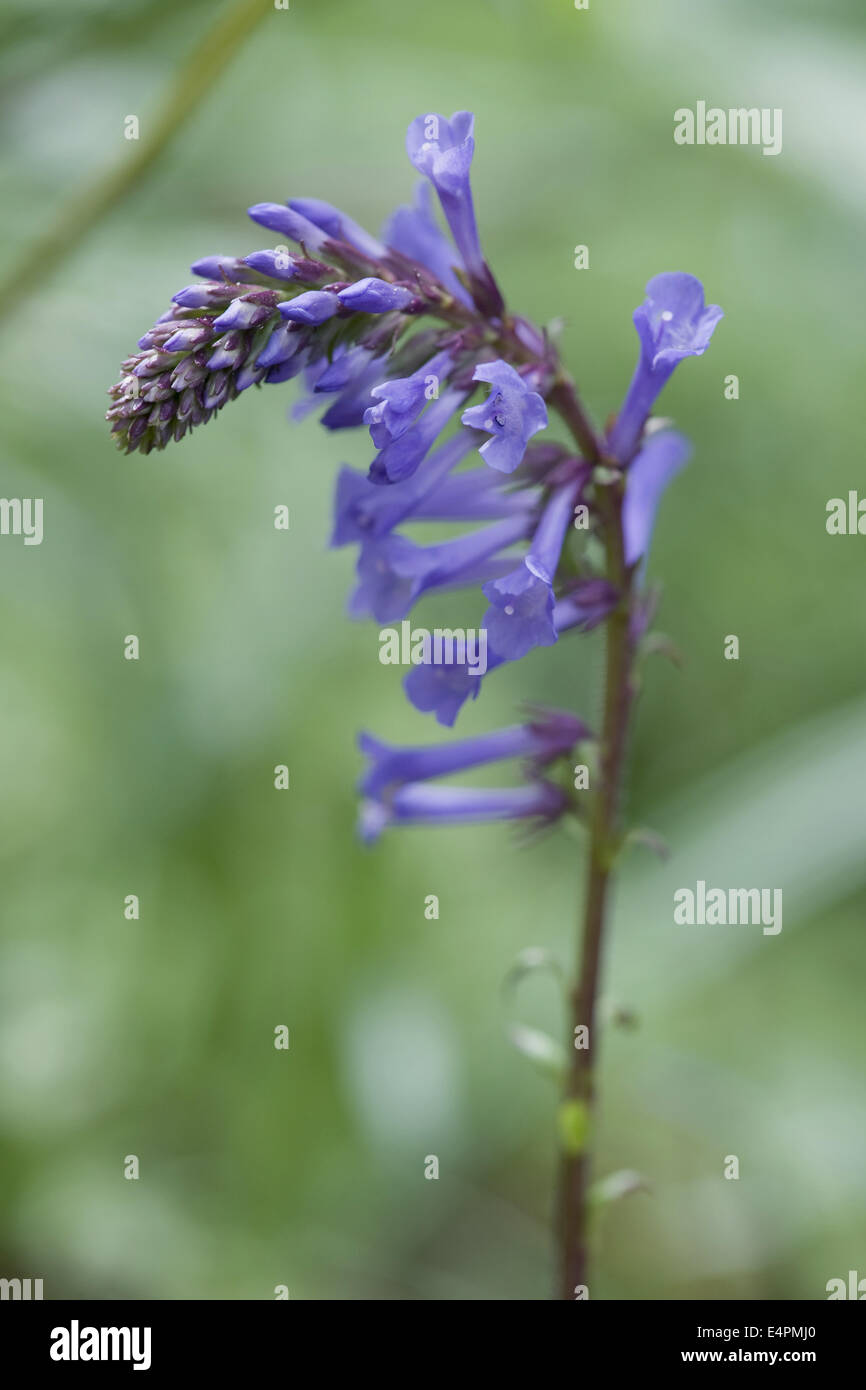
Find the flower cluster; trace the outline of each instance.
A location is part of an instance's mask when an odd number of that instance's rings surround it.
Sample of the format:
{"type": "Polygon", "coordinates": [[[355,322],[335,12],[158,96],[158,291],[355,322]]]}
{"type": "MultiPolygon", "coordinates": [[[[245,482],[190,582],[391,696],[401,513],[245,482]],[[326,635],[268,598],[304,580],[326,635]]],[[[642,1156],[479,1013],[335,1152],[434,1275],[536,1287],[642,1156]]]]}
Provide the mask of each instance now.
{"type": "MultiPolygon", "coordinates": [[[[705,305],[700,281],[681,272],[657,275],[634,316],[641,349],[631,386],[606,438],[578,430],[578,447],[535,438],[548,427],[548,408],[566,380],[552,343],[534,324],[509,312],[480,246],[469,176],[474,150],[472,115],[420,116],[409,127],[406,152],[422,178],[412,205],[397,209],[377,239],[339,210],[314,198],[256,204],[248,215],[282,240],[243,258],[211,256],[192,265],[199,282],[184,288],[126,361],[107,417],[120,448],[146,454],[182,437],[247,388],[301,377],[307,392],[294,414],[324,406],[321,423],[331,430],[367,425],[375,454],[366,475],[344,467],[338,476],[332,544],[358,546],[357,580],[348,611],[384,623],[404,619],[418,598],[435,590],[482,588],[489,672],[573,631],[593,628],[615,611],[623,596],[594,560],[590,538],[598,521],[600,493],[614,480],[622,489],[622,552],[629,570],[644,561],[660,496],[689,453],[685,439],[672,431],[647,428],[655,400],[680,359],[704,353],[722,310],[705,305]],[[433,520],[472,526],[423,546],[398,529],[404,523],[433,520]],[[451,241],[435,217],[430,187],[438,198],[451,241]]],[[[580,720],[558,711],[538,711],[528,724],[478,738],[425,749],[389,749],[364,735],[360,744],[372,763],[363,781],[362,834],[370,840],[387,824],[514,818],[550,821],[570,807],[571,795],[550,773],[590,732],[580,720]],[[442,774],[522,757],[529,777],[524,787],[492,790],[429,784],[442,774]]],[[[467,699],[477,697],[482,678],[464,663],[414,666],[404,681],[410,703],[450,727],[467,699]]]]}

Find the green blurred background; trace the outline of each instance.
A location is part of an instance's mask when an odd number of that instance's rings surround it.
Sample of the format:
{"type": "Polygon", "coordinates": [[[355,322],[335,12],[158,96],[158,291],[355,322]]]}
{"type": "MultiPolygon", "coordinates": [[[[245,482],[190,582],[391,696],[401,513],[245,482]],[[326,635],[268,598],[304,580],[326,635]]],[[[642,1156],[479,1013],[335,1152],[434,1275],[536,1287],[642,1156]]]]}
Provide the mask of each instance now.
{"type": "MultiPolygon", "coordinates": [[[[288,12],[269,9],[155,167],[11,311],[1,329],[2,495],[45,498],[45,543],[0,540],[0,851],[2,863],[0,1275],[44,1277],[46,1297],[269,1298],[284,1283],[294,1299],[544,1299],[552,1287],[550,1238],[555,1092],[505,1040],[509,1017],[561,1032],[556,985],[533,977],[505,1002],[501,984],[519,950],[541,945],[572,961],[582,846],[562,830],[519,853],[505,828],[392,832],[370,853],[353,840],[358,728],[401,742],[437,739],[438,727],[406,706],[397,672],[378,665],[376,630],[344,619],[353,556],[326,550],[333,480],[339,463],[368,461],[369,440],[285,422],[292,386],[250,392],[179,447],[144,459],[116,455],[102,417],[118,365],[203,255],[270,244],[244,217],[249,203],[310,194],[331,200],[374,229],[414,185],[402,135],[417,112],[477,112],[476,199],[485,247],[512,304],[538,321],[565,319],[564,353],[597,420],[618,406],[636,355],[631,313],[652,273],[691,270],[727,313],[706,356],[681,366],[662,405],[693,438],[696,454],[663,506],[650,564],[665,588],[660,625],[684,651],[684,668],[649,663],[630,765],[629,815],[670,840],[666,865],[635,849],[624,864],[606,973],[606,1002],[636,1011],[637,1030],[608,1029],[603,1046],[597,1170],[638,1169],[653,1185],[605,1214],[590,1286],[592,1298],[823,1298],[826,1280],[866,1266],[863,1022],[866,766],[863,539],[825,534],[825,502],[861,485],[862,299],[866,29],[858,2],[617,0],[577,13],[567,0],[446,0],[412,8],[396,0],[293,0],[288,12]],[[696,882],[784,889],[784,930],[674,928],[671,891],[696,882]],[[672,111],[696,103],[784,108],[784,149],[676,147],[672,111]],[[273,790],[273,766],[290,765],[291,791],[273,790]],[[123,660],[125,634],[140,636],[141,661],[123,660]],[[291,506],[291,532],[273,530],[277,504],[291,506]],[[590,270],[573,269],[574,244],[590,246],[590,270]],[[290,1051],[274,1051],[275,1025],[290,1026],[290,1051]],[[122,915],[128,893],[141,895],[140,921],[122,915]],[[740,376],[740,400],[723,399],[726,374],[740,376]],[[125,1155],[139,1156],[140,1181],[123,1179],[125,1155]],[[729,633],[741,638],[738,663],[721,655],[729,633]],[[428,893],[441,896],[439,921],[423,916],[428,893]],[[721,1176],[729,1154],[740,1157],[739,1182],[721,1176]],[[439,1181],[423,1178],[428,1154],[440,1158],[439,1181]]],[[[137,148],[123,138],[124,117],[137,113],[145,141],[177,70],[222,12],[209,3],[2,0],[2,267],[8,274],[86,185],[137,148]]],[[[491,678],[457,732],[498,727],[526,697],[597,713],[598,636],[565,642],[491,678]]],[[[454,611],[439,600],[418,611],[429,626],[454,611]]]]}

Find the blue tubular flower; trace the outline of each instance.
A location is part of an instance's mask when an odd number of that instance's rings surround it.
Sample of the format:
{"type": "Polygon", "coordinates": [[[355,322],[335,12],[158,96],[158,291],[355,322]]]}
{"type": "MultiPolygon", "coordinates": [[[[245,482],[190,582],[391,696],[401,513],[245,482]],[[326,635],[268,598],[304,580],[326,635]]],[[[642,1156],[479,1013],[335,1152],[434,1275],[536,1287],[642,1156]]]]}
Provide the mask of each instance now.
{"type": "Polygon", "coordinates": [[[211,341],[214,336],[214,330],[211,322],[201,321],[195,321],[186,325],[175,328],[170,337],[164,340],[162,344],[163,351],[167,353],[192,351],[203,346],[211,341]]]}
{"type": "Polygon", "coordinates": [[[453,236],[467,270],[479,274],[484,265],[476,224],[469,175],[474,149],[474,115],[468,112],[455,112],[450,121],[437,114],[418,116],[408,127],[406,145],[409,158],[417,170],[431,181],[438,195],[453,236]]]}
{"type": "Polygon", "coordinates": [[[265,368],[276,367],[294,357],[308,342],[307,336],[295,326],[287,322],[280,322],[272,331],[263,349],[256,360],[258,366],[265,368]]]}
{"type": "Polygon", "coordinates": [[[338,292],[339,303],[346,309],[374,314],[380,314],[395,310],[405,310],[419,302],[410,290],[404,286],[396,285],[375,277],[367,277],[338,292]]]}
{"type": "Polygon", "coordinates": [[[322,231],[331,239],[346,242],[367,258],[378,261],[384,256],[386,249],[384,245],[348,216],[327,202],[312,198],[289,199],[288,206],[322,231]]]}
{"type": "MultiPolygon", "coordinates": [[[[172,297],[172,302],[182,308],[199,309],[216,308],[227,304],[235,297],[244,292],[245,287],[212,282],[187,286],[172,297]]],[[[141,338],[138,346],[142,346],[141,338]]]]}
{"type": "MultiPolygon", "coordinates": [[[[483,675],[471,673],[466,663],[444,664],[420,664],[413,667],[404,678],[403,687],[409,701],[419,712],[433,713],[438,723],[446,727],[453,727],[459,713],[467,699],[476,699],[480,691],[483,675]]],[[[505,663],[505,659],[488,647],[486,675],[505,663]]]]}
{"type": "Polygon", "coordinates": [[[287,248],[278,248],[256,251],[244,258],[244,265],[264,278],[305,283],[313,283],[318,280],[334,279],[334,269],[321,262],[290,254],[287,248]]]}
{"type": "Polygon", "coordinates": [[[264,249],[244,257],[244,263],[251,269],[270,278],[290,281],[296,279],[296,258],[278,250],[264,249]]]}
{"type": "Polygon", "coordinates": [[[529,439],[548,425],[547,412],[543,398],[530,388],[514,368],[502,360],[477,365],[472,380],[490,383],[492,389],[486,401],[465,411],[462,417],[462,424],[485,431],[493,436],[481,447],[480,452],[489,466],[501,472],[512,473],[521,463],[529,439]]]}
{"type": "Polygon", "coordinates": [[[406,144],[408,156],[417,170],[428,178],[435,189],[453,237],[467,271],[476,305],[492,317],[499,317],[503,309],[502,298],[480,248],[469,177],[469,172],[474,152],[474,115],[469,112],[455,112],[449,121],[437,113],[417,117],[408,127],[406,144]]]}
{"type": "Polygon", "coordinates": [[[282,317],[291,322],[310,325],[318,325],[337,314],[340,308],[340,302],[336,294],[325,291],[308,291],[279,306],[279,311],[282,317]]]}
{"type": "Polygon", "coordinates": [[[206,365],[209,371],[213,372],[225,368],[233,370],[239,367],[248,350],[246,336],[240,331],[226,333],[213,344],[214,350],[209,357],[206,365]]]}
{"type": "Polygon", "coordinates": [[[330,544],[335,547],[357,542],[364,542],[386,535],[405,518],[418,515],[426,497],[432,492],[437,496],[441,495],[443,478],[474,448],[474,438],[470,431],[461,431],[426,458],[413,476],[400,483],[385,487],[374,485],[366,476],[348,468],[343,468],[339,474],[336,492],[334,526],[330,544]]]}
{"type": "Polygon", "coordinates": [[[358,788],[368,797],[379,797],[405,783],[423,781],[495,762],[519,758],[528,760],[533,770],[539,770],[567,752],[589,733],[583,721],[568,712],[552,710],[538,710],[537,718],[531,722],[444,745],[395,748],[362,733],[359,737],[359,746],[371,763],[358,788]]]}
{"type": "Polygon", "coordinates": [[[218,255],[201,258],[192,264],[191,269],[193,273],[209,280],[222,283],[258,283],[259,275],[248,267],[242,258],[218,255]]]}
{"type": "Polygon", "coordinates": [[[310,384],[314,393],[338,393],[343,391],[365,372],[370,363],[371,355],[367,350],[359,346],[348,348],[338,343],[330,360],[324,360],[317,364],[315,376],[310,384]]]}
{"type": "MultiPolygon", "coordinates": [[[[422,713],[433,713],[439,725],[452,727],[467,698],[477,699],[483,677],[472,673],[467,663],[434,665],[420,664],[407,673],[403,683],[409,702],[422,713]]],[[[557,636],[572,629],[589,630],[606,618],[618,601],[618,593],[605,580],[586,580],[572,592],[555,603],[553,621],[557,636]]],[[[486,674],[507,663],[507,659],[488,645],[486,674]]]]}
{"type": "Polygon", "coordinates": [[[385,381],[374,387],[370,393],[378,402],[365,413],[364,420],[369,426],[374,446],[383,450],[389,443],[405,434],[429,400],[435,398],[430,392],[438,393],[440,378],[446,376],[452,364],[452,355],[447,350],[437,354],[410,376],[385,381]]]}
{"type": "Polygon", "coordinates": [[[568,798],[562,789],[543,779],[524,787],[484,789],[410,783],[401,787],[388,802],[369,800],[362,803],[359,816],[359,834],[365,843],[373,843],[387,826],[393,824],[445,824],[456,825],[518,819],[550,824],[568,808],[568,798]]]}
{"type": "MultiPolygon", "coordinates": [[[[347,350],[344,345],[338,344],[334,350],[331,361],[325,356],[308,354],[303,368],[303,384],[307,393],[296,401],[291,408],[291,418],[296,421],[303,419],[314,410],[323,406],[319,383],[325,381],[324,391],[328,391],[333,383],[333,390],[342,391],[352,379],[352,375],[349,363],[350,353],[362,353],[361,349],[347,350]]],[[[293,325],[297,331],[299,326],[293,325]]]]}
{"type": "MultiPolygon", "coordinates": [[[[379,622],[390,622],[404,618],[418,597],[433,587],[462,586],[490,577],[492,561],[501,551],[526,536],[527,524],[524,515],[501,521],[483,529],[433,546],[421,547],[398,533],[363,544],[357,567],[358,585],[350,601],[350,613],[356,617],[371,614],[379,622]]],[[[493,574],[502,573],[501,562],[492,567],[493,574]]]]}
{"type": "Polygon", "coordinates": [[[316,253],[325,252],[330,245],[331,237],[313,222],[298,212],[283,204],[261,203],[252,206],[247,211],[252,220],[268,229],[296,242],[307,250],[316,253]]]}
{"type": "Polygon", "coordinates": [[[622,515],[625,563],[629,565],[636,563],[648,551],[659,501],[668,483],[684,467],[690,452],[690,445],[684,437],[672,431],[666,431],[650,436],[628,469],[622,515]]]}
{"type": "Polygon", "coordinates": [[[226,309],[217,317],[212,320],[213,328],[222,332],[231,329],[248,329],[257,327],[271,319],[278,302],[278,296],[272,291],[262,290],[248,292],[239,297],[233,299],[226,309]]]}
{"type": "Polygon", "coordinates": [[[320,423],[329,430],[360,427],[371,402],[371,388],[381,379],[384,368],[381,359],[368,349],[360,346],[346,348],[338,344],[331,361],[317,359],[311,366],[307,379],[311,394],[293,407],[292,415],[296,420],[322,405],[322,395],[331,394],[337,396],[321,416],[320,423]]]}
{"type": "Polygon", "coordinates": [[[417,469],[442,430],[466,398],[466,390],[452,388],[446,390],[436,399],[432,400],[416,422],[396,439],[392,439],[384,446],[371,465],[369,475],[371,481],[378,484],[399,482],[411,476],[417,469]]]}
{"type": "Polygon", "coordinates": [[[266,370],[264,380],[269,384],[279,384],[295,378],[304,368],[307,355],[307,350],[297,353],[294,357],[282,361],[266,370]]]}
{"type": "Polygon", "coordinates": [[[507,490],[498,476],[483,468],[476,468],[445,479],[437,488],[424,496],[413,510],[413,519],[443,521],[490,521],[532,511],[537,507],[539,494],[537,489],[507,490]]]}
{"type": "Polygon", "coordinates": [[[638,446],[644,425],[658,396],[679,362],[688,356],[701,355],[706,351],[716,325],[724,313],[718,305],[705,305],[703,286],[695,277],[679,271],[656,275],[646,286],[647,300],[634,312],[634,321],[640,340],[640,357],[626,397],[609,437],[610,452],[622,463],[628,463],[638,446]]]}
{"type": "Polygon", "coordinates": [[[573,507],[580,485],[572,480],[555,490],[545,508],[529,552],[515,571],[486,585],[483,591],[491,604],[481,624],[487,628],[489,643],[507,660],[519,659],[535,646],[548,646],[557,642],[557,632],[553,621],[554,603],[553,584],[567,529],[573,516],[573,507]]]}
{"type": "Polygon", "coordinates": [[[324,413],[319,423],[330,430],[360,427],[371,400],[371,388],[381,377],[383,368],[380,359],[376,358],[372,361],[350,381],[324,413]]]}
{"type": "Polygon", "coordinates": [[[383,228],[382,237],[390,247],[432,272],[442,285],[464,304],[471,305],[471,297],[454,273],[454,265],[462,266],[459,253],[442,232],[436,222],[432,211],[430,185],[421,179],[416,186],[415,205],[399,207],[383,228]]]}

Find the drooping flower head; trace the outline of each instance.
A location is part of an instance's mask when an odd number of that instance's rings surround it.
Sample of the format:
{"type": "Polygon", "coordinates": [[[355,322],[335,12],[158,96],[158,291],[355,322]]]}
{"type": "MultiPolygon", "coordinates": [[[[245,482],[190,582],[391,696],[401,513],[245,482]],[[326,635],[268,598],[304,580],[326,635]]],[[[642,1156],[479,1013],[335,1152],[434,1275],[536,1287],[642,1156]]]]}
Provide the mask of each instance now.
{"type": "MultiPolygon", "coordinates": [[[[659,498],[688,455],[688,444],[674,432],[644,429],[658,394],[682,357],[704,353],[721,312],[691,275],[656,275],[633,319],[640,339],[640,358],[622,408],[605,440],[597,440],[590,425],[573,428],[579,453],[534,436],[548,427],[548,403],[565,377],[551,338],[529,320],[509,313],[481,249],[470,181],[475,132],[470,112],[420,116],[409,125],[406,151],[422,177],[412,205],[396,209],[378,238],[332,204],[310,197],[254,204],[248,215],[279,240],[243,256],[213,255],[193,262],[194,276],[125,361],[108,416],[117,443],[128,453],[162,449],[208,419],[248,388],[300,379],[304,393],[291,412],[298,419],[319,407],[323,427],[334,431],[368,426],[375,453],[366,474],[343,467],[337,481],[332,546],[358,545],[357,582],[348,607],[351,616],[401,622],[428,595],[460,590],[475,594],[486,661],[470,665],[468,642],[441,644],[442,657],[412,666],[403,683],[411,704],[450,727],[490,673],[522,658],[528,651],[601,624],[621,604],[622,592],[598,566],[592,532],[602,524],[598,488],[615,483],[621,494],[622,553],[630,578],[645,564],[659,498]],[[460,528],[424,544],[404,529],[431,520],[460,528]],[[435,190],[450,237],[438,223],[430,191],[435,190]]],[[[581,720],[550,710],[530,723],[442,747],[393,749],[364,736],[362,747],[372,763],[363,781],[362,835],[373,840],[387,824],[519,819],[549,822],[570,808],[572,794],[550,778],[550,767],[587,734],[581,720]],[[489,789],[431,784],[431,779],[505,758],[522,759],[527,786],[489,789]]],[[[640,640],[639,622],[631,621],[631,641],[640,640]]]]}

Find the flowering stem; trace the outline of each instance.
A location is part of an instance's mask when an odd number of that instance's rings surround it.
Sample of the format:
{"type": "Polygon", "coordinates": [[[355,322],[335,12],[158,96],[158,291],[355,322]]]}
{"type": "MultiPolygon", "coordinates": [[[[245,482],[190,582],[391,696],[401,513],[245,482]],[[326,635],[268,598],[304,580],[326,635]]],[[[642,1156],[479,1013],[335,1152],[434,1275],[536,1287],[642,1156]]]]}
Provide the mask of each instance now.
{"type": "MultiPolygon", "coordinates": [[[[558,1298],[573,1300],[579,1286],[586,1286],[590,1218],[588,1195],[591,1170],[590,1129],[595,1100],[596,1012],[603,940],[611,875],[619,840],[618,818],[620,787],[630,713],[633,698],[632,577],[624,558],[622,524],[623,483],[621,479],[597,487],[601,537],[605,548],[607,580],[620,591],[620,602],[607,621],[603,713],[598,779],[591,810],[587,879],[577,979],[570,994],[571,1005],[572,1043],[561,1111],[561,1147],[558,1221],[559,1261],[558,1298]]],[[[564,383],[557,404],[582,447],[584,443],[575,429],[575,401],[564,383]]],[[[581,435],[591,429],[580,411],[581,435]]]]}
{"type": "Polygon", "coordinates": [[[560,414],[569,427],[585,459],[593,465],[602,461],[602,451],[592,426],[584,410],[572,381],[561,373],[550,392],[549,401],[560,414]]]}

